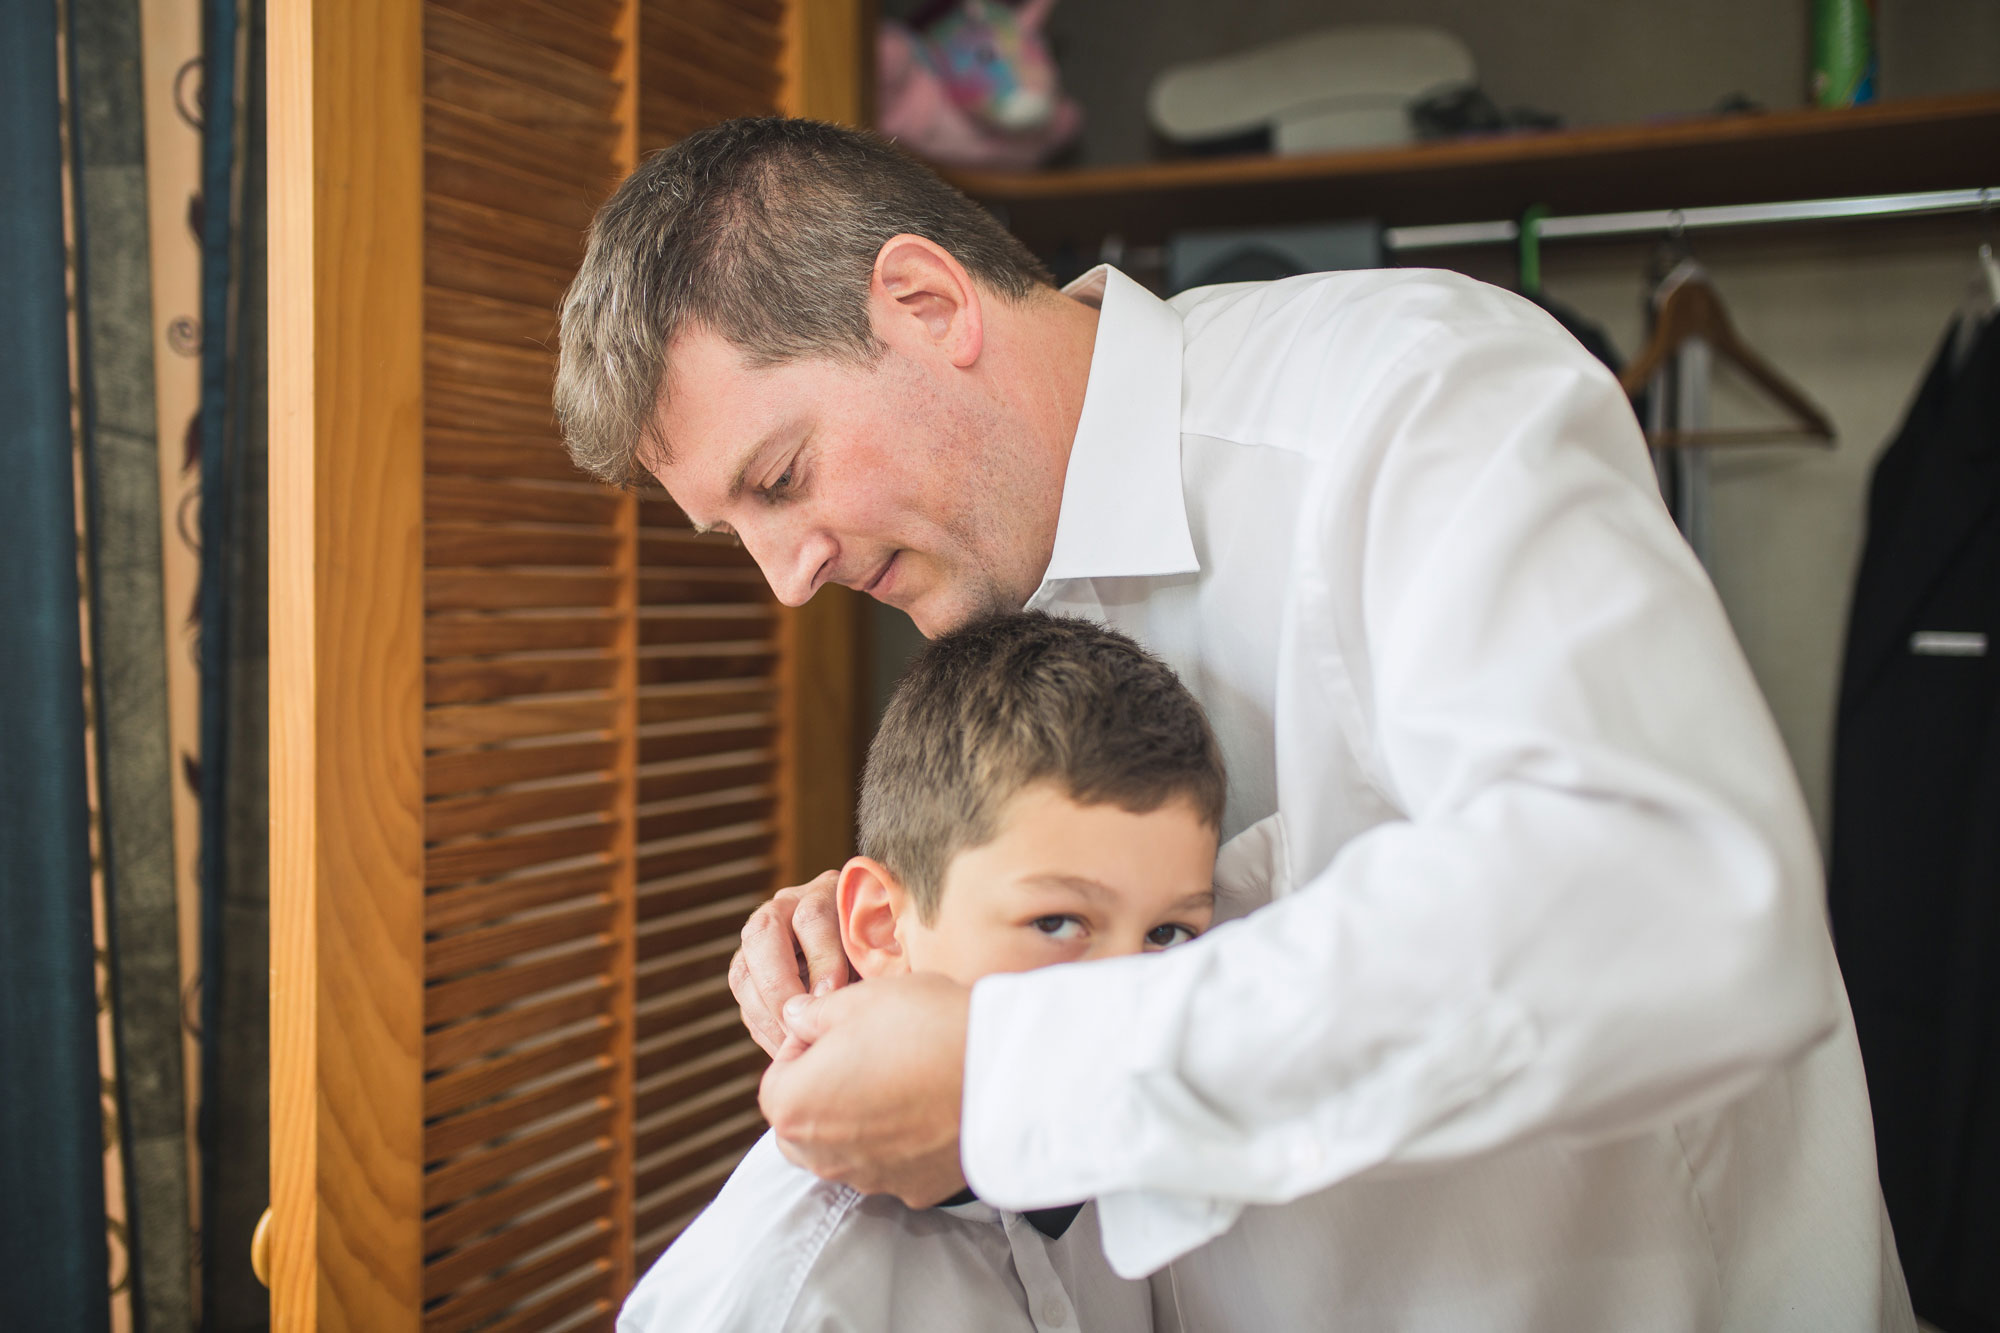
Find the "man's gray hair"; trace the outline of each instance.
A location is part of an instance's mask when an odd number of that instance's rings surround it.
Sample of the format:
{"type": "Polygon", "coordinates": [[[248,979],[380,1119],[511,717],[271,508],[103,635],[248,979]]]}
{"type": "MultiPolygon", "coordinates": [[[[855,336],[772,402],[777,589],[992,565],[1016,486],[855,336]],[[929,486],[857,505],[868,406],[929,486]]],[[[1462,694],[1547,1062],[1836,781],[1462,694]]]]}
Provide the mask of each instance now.
{"type": "Polygon", "coordinates": [[[693,326],[715,332],[762,366],[818,355],[869,365],[882,351],[871,327],[867,295],[877,255],[889,238],[906,233],[927,238],[951,253],[982,286],[1017,302],[1054,285],[1046,269],[998,221],[919,162],[875,135],[811,120],[741,117],[701,131],[648,158],[598,211],[591,228],[587,253],[563,303],[554,404],[571,457],[584,472],[615,485],[632,485],[648,476],[647,457],[668,457],[654,422],[665,386],[667,345],[693,326]]]}

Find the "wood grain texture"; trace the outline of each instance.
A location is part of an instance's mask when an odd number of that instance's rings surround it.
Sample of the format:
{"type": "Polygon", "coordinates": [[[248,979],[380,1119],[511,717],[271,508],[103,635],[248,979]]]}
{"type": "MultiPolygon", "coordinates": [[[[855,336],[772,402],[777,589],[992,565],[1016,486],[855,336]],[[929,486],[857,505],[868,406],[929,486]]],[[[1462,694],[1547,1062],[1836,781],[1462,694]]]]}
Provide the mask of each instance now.
{"type": "Polygon", "coordinates": [[[420,8],[414,0],[293,0],[270,9],[270,430],[272,1321],[277,1330],[416,1330],[421,1303],[422,935],[421,545],[422,281],[420,8]]]}

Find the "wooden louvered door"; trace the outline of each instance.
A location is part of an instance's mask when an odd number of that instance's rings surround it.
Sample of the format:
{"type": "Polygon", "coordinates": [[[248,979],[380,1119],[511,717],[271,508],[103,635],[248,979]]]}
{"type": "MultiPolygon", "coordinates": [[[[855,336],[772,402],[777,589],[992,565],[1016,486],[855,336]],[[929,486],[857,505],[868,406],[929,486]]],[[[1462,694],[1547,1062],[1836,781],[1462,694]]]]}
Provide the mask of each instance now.
{"type": "Polygon", "coordinates": [[[738,1027],[723,975],[739,923],[763,895],[844,855],[856,745],[855,609],[848,601],[783,612],[740,550],[694,533],[665,496],[615,494],[578,478],[560,451],[549,408],[555,306],[575,267],[589,214],[641,152],[724,116],[779,109],[856,118],[863,14],[848,0],[791,8],[782,0],[280,0],[271,7],[272,166],[273,1316],[279,1328],[502,1330],[605,1328],[633,1278],[706,1201],[762,1126],[754,1098],[764,1060],[738,1027]]]}

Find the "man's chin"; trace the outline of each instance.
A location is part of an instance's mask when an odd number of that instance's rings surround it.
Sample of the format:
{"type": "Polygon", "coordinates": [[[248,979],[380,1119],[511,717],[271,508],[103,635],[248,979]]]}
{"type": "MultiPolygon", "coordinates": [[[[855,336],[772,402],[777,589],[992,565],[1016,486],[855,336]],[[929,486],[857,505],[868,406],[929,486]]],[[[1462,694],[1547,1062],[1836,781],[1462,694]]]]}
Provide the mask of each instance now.
{"type": "Polygon", "coordinates": [[[922,599],[905,610],[918,630],[926,639],[935,639],[976,622],[1023,609],[1026,599],[1009,596],[997,587],[989,585],[980,588],[967,595],[922,599]]]}

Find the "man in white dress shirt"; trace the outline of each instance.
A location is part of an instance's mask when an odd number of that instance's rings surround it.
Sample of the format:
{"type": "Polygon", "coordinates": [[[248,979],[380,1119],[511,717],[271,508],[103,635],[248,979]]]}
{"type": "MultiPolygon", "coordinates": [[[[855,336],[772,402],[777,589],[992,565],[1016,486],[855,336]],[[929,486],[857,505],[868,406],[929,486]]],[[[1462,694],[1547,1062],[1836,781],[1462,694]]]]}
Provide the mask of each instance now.
{"type": "Polygon", "coordinates": [[[731,979],[753,1034],[776,1053],[761,1099],[787,1156],[829,1179],[927,1204],[970,1186],[1008,1209],[1096,1198],[1107,1258],[1126,1276],[1168,1271],[1189,1328],[1862,1330],[1912,1323],[1875,1176],[1866,1088],[1823,913],[1819,861],[1789,762],[1710,586],[1663,512],[1631,410],[1605,370],[1527,302],[1447,273],[1381,270],[1197,290],[1164,303],[1108,267],[1057,293],[1026,251],[934,177],[863,135],[801,122],[738,120],[694,136],[641,167],[600,214],[564,314],[557,401],[574,458],[601,477],[657,476],[696,524],[737,533],[788,605],[838,581],[906,610],[927,634],[1021,605],[1095,618],[1127,632],[1172,664],[1209,711],[1232,773],[1223,836],[1251,830],[1280,852],[1271,905],[1169,954],[986,978],[970,989],[919,975],[845,988],[828,877],[782,894],[748,923],[731,979]]]}

